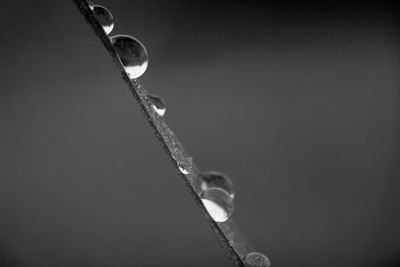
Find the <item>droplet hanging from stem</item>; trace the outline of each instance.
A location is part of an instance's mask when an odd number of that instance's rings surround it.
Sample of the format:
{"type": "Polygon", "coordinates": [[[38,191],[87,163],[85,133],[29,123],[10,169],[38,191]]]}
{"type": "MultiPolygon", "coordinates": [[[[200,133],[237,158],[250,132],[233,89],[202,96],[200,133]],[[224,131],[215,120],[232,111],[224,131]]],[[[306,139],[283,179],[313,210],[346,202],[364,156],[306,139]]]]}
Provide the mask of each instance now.
{"type": "Polygon", "coordinates": [[[143,44],[135,38],[128,35],[117,35],[112,37],[111,36],[111,41],[118,56],[124,68],[130,79],[135,79],[141,76],[146,71],[148,64],[148,56],[147,51],[143,44]]]}

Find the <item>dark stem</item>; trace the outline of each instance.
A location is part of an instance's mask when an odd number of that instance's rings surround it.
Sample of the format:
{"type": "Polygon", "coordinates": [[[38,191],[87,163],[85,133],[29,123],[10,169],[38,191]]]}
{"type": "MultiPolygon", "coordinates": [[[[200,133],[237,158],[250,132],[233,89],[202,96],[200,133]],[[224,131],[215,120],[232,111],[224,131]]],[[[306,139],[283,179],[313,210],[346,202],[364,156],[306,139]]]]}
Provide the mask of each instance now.
{"type": "Polygon", "coordinates": [[[144,88],[137,79],[130,80],[121,63],[108,36],[94,16],[88,4],[85,0],[73,0],[88,24],[91,26],[95,33],[100,39],[111,56],[114,62],[120,71],[123,78],[140,107],[145,117],[152,128],[155,135],[168,155],[171,161],[183,179],[190,193],[199,207],[223,248],[229,253],[230,257],[237,266],[245,267],[243,259],[247,253],[251,251],[251,247],[237,226],[232,218],[223,223],[217,223],[212,219],[202,203],[199,194],[201,191],[199,182],[201,182],[200,171],[191,160],[191,158],[186,152],[176,136],[172,131],[163,118],[157,115],[151,106],[148,94],[144,88]],[[179,169],[179,164],[191,163],[191,167],[188,174],[183,174],[179,169]]]}

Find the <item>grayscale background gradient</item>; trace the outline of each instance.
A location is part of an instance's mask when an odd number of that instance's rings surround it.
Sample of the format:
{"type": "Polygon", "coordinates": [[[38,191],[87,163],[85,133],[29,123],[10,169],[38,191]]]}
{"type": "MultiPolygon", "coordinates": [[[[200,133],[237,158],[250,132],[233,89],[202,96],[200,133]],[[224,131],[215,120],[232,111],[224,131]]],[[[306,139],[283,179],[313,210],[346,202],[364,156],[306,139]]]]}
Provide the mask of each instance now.
{"type": "MultiPolygon", "coordinates": [[[[400,266],[400,47],[398,9],[384,4],[292,3],[225,2],[121,1],[96,1],[111,10],[117,22],[112,34],[131,34],[145,44],[150,55],[149,68],[141,80],[147,90],[162,97],[167,104],[167,121],[201,169],[222,171],[232,178],[236,187],[236,220],[257,249],[270,257],[273,266],[337,267],[400,266]]],[[[71,1],[5,1],[2,5],[0,49],[0,266],[131,266],[146,267],[231,266],[230,262],[153,134],[108,54],[71,1]]]]}

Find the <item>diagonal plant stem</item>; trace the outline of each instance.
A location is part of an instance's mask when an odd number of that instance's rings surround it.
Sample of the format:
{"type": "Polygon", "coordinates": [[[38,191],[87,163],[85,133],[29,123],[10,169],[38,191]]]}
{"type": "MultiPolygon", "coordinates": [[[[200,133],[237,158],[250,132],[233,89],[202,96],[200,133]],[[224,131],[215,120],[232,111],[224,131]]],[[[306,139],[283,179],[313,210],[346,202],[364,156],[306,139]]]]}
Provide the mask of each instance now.
{"type": "Polygon", "coordinates": [[[77,7],[85,19],[87,23],[91,26],[95,33],[100,39],[112,58],[122,75],[123,80],[125,81],[140,107],[142,112],[152,128],[154,133],[177,170],[183,179],[190,193],[199,207],[223,248],[229,253],[230,257],[237,266],[245,267],[244,258],[248,252],[252,251],[252,247],[241,232],[232,218],[225,222],[221,223],[215,222],[211,217],[204,206],[199,196],[201,192],[200,184],[201,180],[201,172],[193,162],[191,157],[187,154],[176,136],[163,118],[159,116],[152,108],[150,99],[148,93],[137,79],[130,80],[108,36],[104,31],[92,12],[88,4],[85,0],[74,0],[77,7]]]}

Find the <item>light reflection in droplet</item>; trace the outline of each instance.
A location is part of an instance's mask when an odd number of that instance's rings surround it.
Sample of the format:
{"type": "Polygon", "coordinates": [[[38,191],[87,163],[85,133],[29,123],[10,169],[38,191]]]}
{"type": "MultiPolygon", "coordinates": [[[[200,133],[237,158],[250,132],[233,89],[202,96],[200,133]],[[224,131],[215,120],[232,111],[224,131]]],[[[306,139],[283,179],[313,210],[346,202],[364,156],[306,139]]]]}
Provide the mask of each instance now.
{"type": "Polygon", "coordinates": [[[203,191],[200,196],[203,204],[210,215],[214,221],[219,222],[224,222],[228,220],[233,214],[234,206],[233,200],[227,192],[219,188],[210,188],[203,191]]]}
{"type": "Polygon", "coordinates": [[[128,35],[117,35],[112,37],[111,36],[111,41],[118,56],[124,68],[130,79],[135,79],[141,76],[146,71],[148,64],[148,55],[146,50],[143,44],[135,38],[128,35]]]}
{"type": "Polygon", "coordinates": [[[93,12],[97,20],[100,24],[107,35],[111,32],[114,26],[114,20],[112,15],[110,11],[106,8],[102,6],[98,5],[89,4],[89,6],[93,12]]]}
{"type": "Polygon", "coordinates": [[[215,187],[216,188],[220,188],[224,190],[233,198],[234,198],[233,182],[232,181],[228,176],[220,172],[213,171],[209,171],[207,172],[203,172],[201,175],[201,186],[202,190],[206,190],[206,189],[215,187]]]}
{"type": "Polygon", "coordinates": [[[160,116],[163,117],[166,111],[166,106],[164,102],[160,97],[152,95],[149,95],[148,97],[150,101],[152,109],[160,116]]]}

